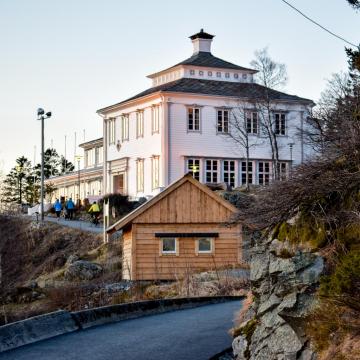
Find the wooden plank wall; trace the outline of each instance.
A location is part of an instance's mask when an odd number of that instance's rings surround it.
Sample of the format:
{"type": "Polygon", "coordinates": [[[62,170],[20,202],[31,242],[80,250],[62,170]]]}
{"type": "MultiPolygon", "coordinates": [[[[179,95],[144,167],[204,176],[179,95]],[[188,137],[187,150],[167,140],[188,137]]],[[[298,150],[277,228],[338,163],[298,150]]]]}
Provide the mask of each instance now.
{"type": "Polygon", "coordinates": [[[236,264],[241,261],[241,226],[226,227],[218,223],[211,224],[136,224],[136,234],[133,230],[132,236],[136,237],[136,258],[134,258],[136,271],[134,277],[138,280],[167,280],[181,278],[196,271],[207,270],[236,264]],[[195,238],[179,238],[179,256],[173,255],[160,255],[160,239],[155,237],[155,232],[215,232],[219,233],[219,237],[214,239],[215,245],[215,251],[213,255],[205,254],[196,255],[195,248],[195,238]]]}
{"type": "Polygon", "coordinates": [[[131,229],[123,232],[123,245],[122,264],[122,278],[126,280],[131,280],[132,276],[132,231],[131,229]]]}

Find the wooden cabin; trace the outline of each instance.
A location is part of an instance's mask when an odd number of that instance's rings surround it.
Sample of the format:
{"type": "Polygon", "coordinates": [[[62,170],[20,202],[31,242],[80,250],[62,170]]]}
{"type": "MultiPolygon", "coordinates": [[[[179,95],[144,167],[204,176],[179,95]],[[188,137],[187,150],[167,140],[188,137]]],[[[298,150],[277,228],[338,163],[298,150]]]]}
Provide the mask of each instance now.
{"type": "Polygon", "coordinates": [[[164,191],[157,195],[116,223],[107,229],[108,233],[123,230],[123,278],[130,280],[163,280],[180,279],[191,272],[218,268],[239,263],[242,257],[241,244],[242,240],[240,224],[229,225],[229,221],[237,210],[234,206],[188,174],[167,187],[164,191]]]}

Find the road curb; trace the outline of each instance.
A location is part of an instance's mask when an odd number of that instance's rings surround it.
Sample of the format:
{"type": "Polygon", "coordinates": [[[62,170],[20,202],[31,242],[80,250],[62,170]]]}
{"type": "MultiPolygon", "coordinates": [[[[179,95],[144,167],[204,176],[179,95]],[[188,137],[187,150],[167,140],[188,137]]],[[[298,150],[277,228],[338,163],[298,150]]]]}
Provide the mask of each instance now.
{"type": "Polygon", "coordinates": [[[67,311],[61,310],[55,312],[34,317],[2,326],[0,326],[0,353],[43,340],[80,330],[111,323],[174,311],[188,309],[213,304],[245,299],[243,296],[220,296],[216,297],[200,297],[186,298],[166,299],[120,304],[79,311],[71,313],[67,311]]]}

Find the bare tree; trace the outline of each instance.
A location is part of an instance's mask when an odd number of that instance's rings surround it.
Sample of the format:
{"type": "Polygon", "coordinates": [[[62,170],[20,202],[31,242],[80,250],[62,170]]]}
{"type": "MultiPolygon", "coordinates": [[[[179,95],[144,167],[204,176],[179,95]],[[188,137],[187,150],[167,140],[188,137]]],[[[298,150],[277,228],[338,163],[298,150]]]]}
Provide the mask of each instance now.
{"type": "Polygon", "coordinates": [[[258,112],[263,132],[268,139],[271,147],[273,172],[273,176],[276,180],[280,179],[279,158],[279,148],[277,136],[279,135],[279,130],[276,126],[276,120],[274,116],[274,112],[277,104],[272,95],[274,90],[281,88],[287,81],[287,77],[286,66],[271,59],[266,48],[255,52],[255,59],[250,63],[253,68],[259,72],[255,76],[256,82],[264,86],[263,91],[259,91],[254,104],[258,112]]]}

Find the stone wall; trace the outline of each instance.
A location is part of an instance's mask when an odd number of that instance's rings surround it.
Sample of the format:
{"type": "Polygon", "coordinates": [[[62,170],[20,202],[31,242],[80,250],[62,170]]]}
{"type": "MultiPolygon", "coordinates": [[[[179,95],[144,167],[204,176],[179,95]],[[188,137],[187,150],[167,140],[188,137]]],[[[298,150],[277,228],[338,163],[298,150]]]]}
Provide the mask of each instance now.
{"type": "Polygon", "coordinates": [[[313,360],[317,358],[304,332],[305,319],[316,304],[315,293],[317,289],[319,279],[324,267],[324,260],[318,254],[294,248],[288,244],[276,240],[257,240],[253,247],[250,262],[251,270],[250,275],[251,287],[254,298],[253,303],[242,317],[242,322],[235,332],[236,336],[233,342],[233,350],[236,359],[241,360],[245,359],[256,360],[290,360],[294,359],[307,360],[313,360]]]}

